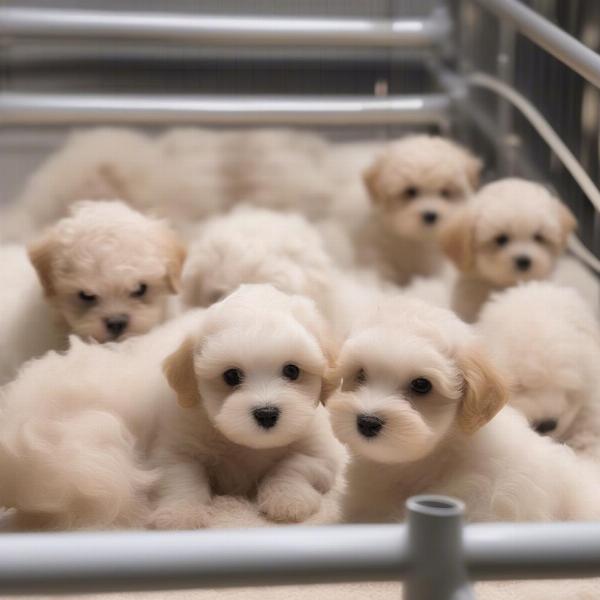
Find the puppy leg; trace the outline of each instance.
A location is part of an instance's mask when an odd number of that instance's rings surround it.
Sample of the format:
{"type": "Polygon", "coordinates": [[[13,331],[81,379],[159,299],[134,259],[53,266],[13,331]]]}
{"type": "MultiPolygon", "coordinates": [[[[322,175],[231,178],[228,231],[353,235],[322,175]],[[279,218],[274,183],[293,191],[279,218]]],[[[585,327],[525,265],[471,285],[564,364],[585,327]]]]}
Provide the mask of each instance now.
{"type": "Polygon", "coordinates": [[[334,483],[336,471],[334,461],[302,454],[294,454],[277,464],[265,477],[259,486],[257,497],[259,508],[267,517],[275,521],[290,522],[302,522],[318,511],[321,505],[322,495],[331,489],[334,483]]]}
{"type": "Polygon", "coordinates": [[[207,509],[211,499],[210,486],[208,477],[204,470],[203,466],[196,461],[184,458],[171,457],[169,462],[164,468],[161,480],[158,503],[156,508],[151,516],[149,525],[157,529],[195,529],[209,526],[210,516],[207,509]]]}

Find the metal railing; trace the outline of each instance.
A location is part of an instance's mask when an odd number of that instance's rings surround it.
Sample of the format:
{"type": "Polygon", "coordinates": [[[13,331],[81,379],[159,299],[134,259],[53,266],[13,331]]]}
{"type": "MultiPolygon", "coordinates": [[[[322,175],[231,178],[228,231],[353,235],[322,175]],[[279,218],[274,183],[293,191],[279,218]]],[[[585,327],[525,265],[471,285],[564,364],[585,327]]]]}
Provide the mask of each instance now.
{"type": "Polygon", "coordinates": [[[407,501],[407,525],[353,525],[322,527],[282,527],[247,530],[213,530],[190,532],[157,532],[6,534],[0,536],[0,588],[3,596],[19,594],[131,591],[370,581],[404,581],[404,600],[455,600],[472,598],[469,580],[591,577],[600,575],[600,523],[490,524],[462,525],[463,503],[439,496],[417,496],[407,501]]]}

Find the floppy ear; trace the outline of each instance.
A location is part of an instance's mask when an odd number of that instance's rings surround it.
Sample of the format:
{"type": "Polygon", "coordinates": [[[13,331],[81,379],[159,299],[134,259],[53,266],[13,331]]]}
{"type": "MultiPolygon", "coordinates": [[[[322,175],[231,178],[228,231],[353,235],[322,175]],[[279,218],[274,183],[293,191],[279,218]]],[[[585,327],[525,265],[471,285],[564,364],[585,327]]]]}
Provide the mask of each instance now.
{"type": "Polygon", "coordinates": [[[467,206],[459,209],[442,229],[440,235],[440,242],[443,250],[446,255],[455,265],[460,270],[464,272],[472,268],[474,261],[474,218],[473,211],[467,206]]]}
{"type": "Polygon", "coordinates": [[[167,282],[170,292],[174,294],[180,293],[181,285],[181,276],[184,264],[187,257],[187,249],[183,243],[174,232],[168,229],[164,236],[164,250],[167,261],[167,282]]]}
{"type": "Polygon", "coordinates": [[[44,237],[30,244],[27,248],[29,259],[36,271],[40,282],[47,297],[55,295],[56,291],[53,284],[52,269],[52,259],[57,248],[57,242],[49,231],[44,237]]]}
{"type": "Polygon", "coordinates": [[[364,184],[369,194],[372,203],[375,204],[379,203],[381,199],[381,195],[379,185],[380,159],[376,159],[375,162],[365,169],[362,176],[364,184]]]}
{"type": "Polygon", "coordinates": [[[469,153],[466,154],[465,161],[465,170],[467,178],[473,192],[477,190],[479,186],[480,177],[483,166],[483,162],[469,153]]]}
{"type": "Polygon", "coordinates": [[[561,228],[561,243],[564,248],[566,246],[569,236],[574,232],[577,227],[577,220],[569,208],[559,200],[557,200],[558,204],[558,211],[561,228]]]}
{"type": "Polygon", "coordinates": [[[170,355],[163,361],[162,368],[166,378],[171,388],[176,392],[179,405],[185,408],[193,407],[200,402],[200,397],[193,362],[193,357],[195,342],[192,337],[188,337],[175,352],[170,355]]]}
{"type": "Polygon", "coordinates": [[[472,434],[492,419],[508,401],[508,386],[497,370],[478,347],[471,348],[459,358],[459,365],[462,371],[464,379],[464,392],[458,415],[458,422],[464,433],[472,434]]]}

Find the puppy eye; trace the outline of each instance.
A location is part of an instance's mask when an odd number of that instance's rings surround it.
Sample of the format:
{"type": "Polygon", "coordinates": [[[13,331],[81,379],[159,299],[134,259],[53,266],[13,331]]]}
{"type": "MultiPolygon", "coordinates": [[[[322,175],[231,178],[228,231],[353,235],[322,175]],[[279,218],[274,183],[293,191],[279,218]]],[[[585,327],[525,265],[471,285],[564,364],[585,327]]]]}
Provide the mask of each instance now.
{"type": "Polygon", "coordinates": [[[237,368],[229,369],[223,373],[223,379],[228,386],[233,387],[239,386],[242,382],[244,378],[244,374],[242,370],[237,368]]]}
{"type": "Polygon", "coordinates": [[[440,190],[440,194],[443,198],[448,199],[452,198],[454,196],[454,192],[448,188],[443,188],[440,190]]]}
{"type": "Polygon", "coordinates": [[[546,242],[546,238],[540,233],[536,233],[533,237],[534,241],[535,241],[540,244],[545,244],[546,242]]]}
{"type": "Polygon", "coordinates": [[[98,300],[98,296],[94,294],[89,294],[83,291],[79,291],[78,296],[82,301],[88,304],[90,304],[94,303],[98,300]]]}
{"type": "Polygon", "coordinates": [[[497,246],[502,247],[506,245],[509,241],[510,239],[508,235],[504,234],[500,234],[494,240],[497,246]]]}
{"type": "Polygon", "coordinates": [[[138,287],[130,294],[131,297],[140,298],[144,296],[146,294],[148,287],[145,283],[140,283],[138,287]]]}
{"type": "Polygon", "coordinates": [[[430,392],[432,388],[432,384],[429,380],[425,378],[420,377],[411,381],[410,386],[411,391],[415,393],[420,395],[424,395],[430,392]]]}
{"type": "Polygon", "coordinates": [[[282,369],[282,375],[287,379],[293,381],[297,380],[300,375],[300,368],[296,365],[291,363],[285,365],[282,369]]]}
{"type": "Polygon", "coordinates": [[[419,194],[419,190],[420,189],[415,186],[410,186],[403,191],[402,196],[406,199],[412,199],[416,198],[419,194]]]}
{"type": "Polygon", "coordinates": [[[356,374],[355,379],[356,383],[360,384],[361,385],[365,383],[367,379],[367,376],[365,371],[362,367],[356,374]]]}

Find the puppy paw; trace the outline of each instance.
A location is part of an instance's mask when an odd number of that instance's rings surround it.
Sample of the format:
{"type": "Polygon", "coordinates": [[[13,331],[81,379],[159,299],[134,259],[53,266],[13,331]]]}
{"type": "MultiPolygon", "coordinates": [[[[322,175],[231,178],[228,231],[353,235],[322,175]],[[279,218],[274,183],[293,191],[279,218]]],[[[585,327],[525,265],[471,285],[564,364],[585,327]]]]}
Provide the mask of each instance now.
{"type": "Polygon", "coordinates": [[[304,521],[320,509],[322,497],[313,487],[304,482],[296,483],[271,481],[263,484],[259,489],[257,498],[260,511],[271,520],[278,522],[286,522],[291,523],[304,521]]]}
{"type": "Polygon", "coordinates": [[[206,527],[209,525],[210,517],[207,507],[203,505],[183,503],[170,503],[158,507],[151,515],[149,521],[149,526],[154,529],[173,530],[192,530],[206,527]]]}

